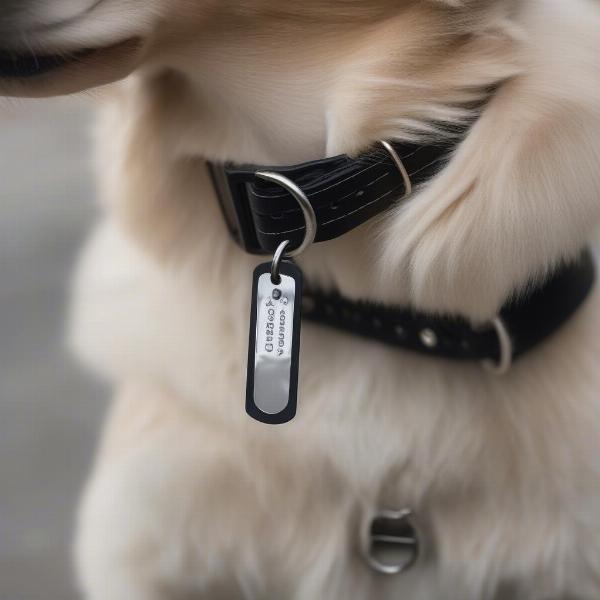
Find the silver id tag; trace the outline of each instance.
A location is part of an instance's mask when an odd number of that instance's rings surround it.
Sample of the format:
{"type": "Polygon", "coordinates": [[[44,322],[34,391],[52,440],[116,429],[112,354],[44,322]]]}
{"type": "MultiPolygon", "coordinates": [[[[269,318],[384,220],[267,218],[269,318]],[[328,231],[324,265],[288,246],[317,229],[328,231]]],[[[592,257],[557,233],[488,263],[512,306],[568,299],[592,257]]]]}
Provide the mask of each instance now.
{"type": "Polygon", "coordinates": [[[302,291],[302,272],[293,263],[284,261],[279,266],[280,283],[274,284],[271,277],[271,263],[261,264],[254,270],[250,326],[246,396],[246,411],[253,418],[266,424],[281,424],[292,420],[296,413],[298,382],[302,291]]]}

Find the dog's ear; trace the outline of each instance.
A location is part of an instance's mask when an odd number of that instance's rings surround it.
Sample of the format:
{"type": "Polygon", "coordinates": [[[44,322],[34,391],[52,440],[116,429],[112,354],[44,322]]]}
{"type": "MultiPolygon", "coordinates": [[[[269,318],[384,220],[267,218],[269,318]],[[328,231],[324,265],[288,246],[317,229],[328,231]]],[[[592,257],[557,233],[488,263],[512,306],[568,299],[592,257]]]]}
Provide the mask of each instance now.
{"type": "Polygon", "coordinates": [[[591,6],[588,15],[572,15],[555,7],[554,13],[530,13],[528,37],[522,56],[527,69],[499,88],[449,164],[435,180],[395,214],[389,222],[382,241],[382,282],[389,286],[393,281],[408,288],[413,304],[427,310],[461,313],[477,321],[491,318],[508,296],[523,289],[532,278],[541,277],[557,264],[577,254],[590,237],[600,218],[600,71],[597,60],[597,32],[600,27],[600,15],[591,6]]]}

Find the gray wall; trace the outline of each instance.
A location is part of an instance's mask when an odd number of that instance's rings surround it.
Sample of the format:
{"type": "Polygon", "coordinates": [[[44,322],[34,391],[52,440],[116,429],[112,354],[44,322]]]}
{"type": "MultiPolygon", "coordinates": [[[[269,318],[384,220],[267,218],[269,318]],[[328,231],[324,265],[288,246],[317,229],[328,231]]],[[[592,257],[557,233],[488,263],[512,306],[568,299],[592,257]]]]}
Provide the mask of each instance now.
{"type": "Polygon", "coordinates": [[[70,275],[79,248],[94,218],[93,187],[90,165],[90,107],[84,101],[63,100],[0,103],[0,600],[69,600],[76,597],[73,591],[69,547],[77,498],[89,465],[108,393],[73,362],[63,348],[62,335],[70,275]]]}

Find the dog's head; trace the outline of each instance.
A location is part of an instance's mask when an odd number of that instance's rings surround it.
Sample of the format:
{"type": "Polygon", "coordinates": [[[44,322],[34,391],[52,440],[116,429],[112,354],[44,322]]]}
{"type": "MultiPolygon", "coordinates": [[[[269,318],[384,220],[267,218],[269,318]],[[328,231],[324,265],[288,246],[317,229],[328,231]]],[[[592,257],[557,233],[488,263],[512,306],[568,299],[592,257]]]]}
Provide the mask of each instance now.
{"type": "MultiPolygon", "coordinates": [[[[137,69],[142,75],[127,88],[136,102],[127,122],[133,132],[126,178],[117,167],[110,172],[119,175],[119,207],[152,248],[185,247],[183,228],[190,228],[189,209],[172,198],[187,198],[185,190],[173,194],[163,155],[176,167],[172,180],[184,186],[189,163],[175,159],[201,156],[216,161],[289,164],[336,153],[359,153],[380,139],[402,139],[438,132],[430,123],[470,122],[485,101],[485,109],[447,170],[402,210],[388,216],[380,263],[392,290],[386,295],[396,300],[400,289],[410,291],[412,303],[425,309],[490,317],[509,293],[565,255],[565,248],[580,248],[582,235],[573,236],[560,207],[583,182],[594,189],[594,172],[584,171],[581,156],[593,156],[597,149],[588,133],[595,125],[596,93],[580,87],[593,80],[585,70],[594,60],[571,60],[553,40],[556,17],[547,27],[544,15],[519,15],[518,0],[207,0],[0,0],[0,95],[42,96],[75,92],[121,79],[137,69]],[[531,189],[545,190],[543,211],[520,200],[531,189]],[[585,131],[568,139],[549,139],[558,122],[562,132],[580,124],[585,131]],[[556,247],[549,250],[548,235],[540,242],[531,231],[552,231],[556,247]],[[479,294],[465,294],[473,281],[481,282],[479,294]],[[525,66],[538,69],[535,78],[520,75],[525,66]],[[566,153],[573,157],[574,168],[564,169],[566,153]],[[547,200],[566,190],[554,205],[547,200]],[[547,216],[548,225],[542,228],[539,215],[547,216]],[[565,149],[571,140],[577,140],[569,154],[565,149]],[[158,158],[146,149],[160,147],[158,158]]],[[[578,25],[571,22],[561,34],[573,46],[578,25]]],[[[592,209],[580,213],[588,224],[592,209]]]]}
{"type": "Polygon", "coordinates": [[[43,96],[75,92],[119,79],[131,72],[139,62],[144,43],[154,26],[163,2],[159,0],[3,0],[0,5],[0,91],[4,95],[43,96]]]}
{"type": "Polygon", "coordinates": [[[0,5],[0,95],[43,96],[76,92],[121,79],[165,50],[169,43],[177,46],[181,55],[184,40],[191,44],[198,43],[204,35],[227,23],[229,28],[251,28],[253,23],[273,23],[273,31],[282,24],[296,23],[299,37],[317,27],[328,35],[335,31],[342,31],[351,23],[364,25],[416,6],[427,6],[435,10],[445,9],[456,10],[487,4],[490,0],[306,0],[300,3],[271,0],[3,0],[0,5]]]}

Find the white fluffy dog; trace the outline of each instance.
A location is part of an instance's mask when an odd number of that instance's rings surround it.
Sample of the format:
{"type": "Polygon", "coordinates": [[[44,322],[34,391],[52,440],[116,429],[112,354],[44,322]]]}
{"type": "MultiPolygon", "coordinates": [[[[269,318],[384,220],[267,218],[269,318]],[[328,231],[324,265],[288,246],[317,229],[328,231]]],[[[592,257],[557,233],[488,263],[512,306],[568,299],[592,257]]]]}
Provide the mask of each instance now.
{"type": "Polygon", "coordinates": [[[107,91],[99,126],[99,166],[105,217],[84,254],[76,285],[71,336],[80,356],[119,385],[99,456],[81,510],[77,557],[82,588],[87,600],[167,600],[183,598],[478,600],[497,597],[547,600],[600,599],[600,299],[595,291],[580,311],[552,338],[515,363],[505,378],[489,374],[479,366],[424,357],[307,323],[303,328],[298,417],[287,426],[273,427],[251,421],[243,409],[251,270],[258,263],[230,241],[203,161],[286,165],[343,153],[357,155],[378,140],[412,140],[431,135],[430,122],[461,123],[484,103],[481,113],[445,168],[397,209],[335,241],[315,245],[298,260],[307,280],[351,297],[464,316],[476,325],[493,318],[506,299],[582,249],[600,218],[600,6],[593,0],[304,0],[16,0],[2,3],[1,93],[40,96],[82,90],[129,76],[107,91]],[[376,575],[359,557],[360,528],[380,509],[412,508],[425,551],[413,568],[397,576],[376,575]]]}

